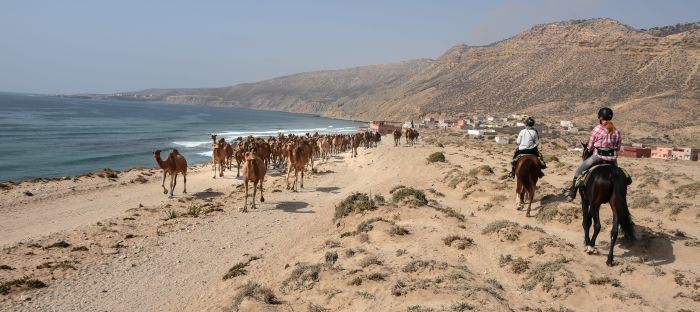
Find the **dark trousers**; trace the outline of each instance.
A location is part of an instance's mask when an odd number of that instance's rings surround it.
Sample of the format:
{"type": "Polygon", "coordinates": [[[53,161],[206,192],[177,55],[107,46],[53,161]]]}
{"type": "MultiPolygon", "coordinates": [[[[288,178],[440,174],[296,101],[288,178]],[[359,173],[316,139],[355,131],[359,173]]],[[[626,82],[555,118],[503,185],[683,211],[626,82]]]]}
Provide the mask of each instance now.
{"type": "Polygon", "coordinates": [[[542,156],[539,151],[537,147],[536,147],[532,149],[528,149],[520,150],[516,147],[511,164],[512,165],[512,169],[514,172],[515,166],[515,160],[518,155],[527,154],[536,155],[540,161],[543,170],[546,166],[542,156]]]}

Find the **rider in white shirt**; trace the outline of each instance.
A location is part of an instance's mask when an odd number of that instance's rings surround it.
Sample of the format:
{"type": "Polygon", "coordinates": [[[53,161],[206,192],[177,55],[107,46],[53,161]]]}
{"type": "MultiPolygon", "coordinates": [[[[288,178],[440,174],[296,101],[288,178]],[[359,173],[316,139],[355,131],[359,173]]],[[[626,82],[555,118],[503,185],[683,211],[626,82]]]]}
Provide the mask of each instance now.
{"type": "MultiPolygon", "coordinates": [[[[541,165],[541,169],[545,169],[546,167],[545,163],[538,149],[540,142],[540,138],[537,129],[533,128],[535,121],[533,117],[528,117],[526,121],[526,128],[520,131],[516,143],[518,146],[515,151],[512,162],[511,161],[512,169],[510,175],[512,179],[515,175],[515,161],[517,156],[523,154],[529,154],[536,155],[540,161],[541,165]]],[[[545,175],[541,171],[540,176],[545,175]]]]}

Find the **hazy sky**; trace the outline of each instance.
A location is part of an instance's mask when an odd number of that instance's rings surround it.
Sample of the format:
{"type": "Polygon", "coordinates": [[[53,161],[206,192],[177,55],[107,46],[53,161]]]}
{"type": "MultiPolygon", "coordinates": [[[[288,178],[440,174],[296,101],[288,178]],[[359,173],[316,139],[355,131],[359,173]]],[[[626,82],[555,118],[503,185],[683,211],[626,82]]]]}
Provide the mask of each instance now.
{"type": "Polygon", "coordinates": [[[297,72],[394,62],[414,58],[436,58],[454,44],[481,45],[509,37],[536,24],[577,18],[610,17],[637,28],[645,28],[700,20],[700,0],[610,0],[459,1],[361,0],[335,1],[329,0],[307,1],[126,1],[66,1],[0,0],[0,91],[60,93],[132,91],[153,87],[214,87],[261,80],[297,72]]]}

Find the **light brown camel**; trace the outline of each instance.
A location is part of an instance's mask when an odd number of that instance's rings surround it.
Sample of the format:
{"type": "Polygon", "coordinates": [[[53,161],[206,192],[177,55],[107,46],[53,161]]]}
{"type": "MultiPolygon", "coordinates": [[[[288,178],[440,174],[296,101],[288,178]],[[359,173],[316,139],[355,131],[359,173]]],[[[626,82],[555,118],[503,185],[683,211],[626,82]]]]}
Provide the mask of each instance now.
{"type": "Polygon", "coordinates": [[[224,147],[225,140],[217,142],[216,138],[217,134],[211,132],[212,146],[212,158],[214,175],[212,176],[215,180],[217,172],[217,166],[218,168],[220,177],[223,177],[224,168],[225,166],[226,156],[225,145],[224,147]]]}
{"type": "Polygon", "coordinates": [[[397,130],[399,129],[393,131],[393,135],[395,144],[395,147],[399,146],[400,142],[400,137],[401,139],[402,134],[401,130],[397,130]]]}
{"type": "Polygon", "coordinates": [[[164,194],[168,194],[168,189],[165,188],[164,184],[167,174],[171,174],[170,189],[170,197],[172,197],[176,183],[177,175],[182,172],[183,178],[183,193],[187,193],[186,188],[187,163],[185,158],[181,155],[177,149],[173,149],[166,160],[161,160],[161,155],[160,157],[161,150],[155,150],[153,153],[155,159],[159,166],[163,171],[163,180],[162,185],[164,192],[164,194]]]}
{"type": "Polygon", "coordinates": [[[221,140],[224,140],[224,149],[226,156],[225,161],[227,169],[230,170],[233,162],[234,150],[232,146],[232,145],[227,142],[222,138],[221,140]]]}
{"type": "Polygon", "coordinates": [[[253,195],[251,208],[256,209],[255,201],[256,193],[258,184],[259,184],[261,195],[260,202],[264,202],[263,187],[264,178],[266,174],[266,166],[263,160],[254,153],[252,152],[245,152],[245,162],[243,170],[245,190],[245,202],[241,212],[247,212],[247,202],[249,193],[249,189],[248,185],[249,181],[253,181],[253,195]]]}
{"type": "Polygon", "coordinates": [[[288,172],[286,180],[287,184],[287,189],[290,189],[294,192],[296,192],[296,185],[298,178],[299,172],[301,172],[301,180],[300,187],[303,188],[304,169],[309,160],[310,153],[305,152],[307,150],[304,146],[306,143],[302,141],[299,141],[291,147],[289,151],[288,164],[288,172]],[[293,169],[295,173],[295,177],[294,184],[290,186],[289,177],[293,169]]]}

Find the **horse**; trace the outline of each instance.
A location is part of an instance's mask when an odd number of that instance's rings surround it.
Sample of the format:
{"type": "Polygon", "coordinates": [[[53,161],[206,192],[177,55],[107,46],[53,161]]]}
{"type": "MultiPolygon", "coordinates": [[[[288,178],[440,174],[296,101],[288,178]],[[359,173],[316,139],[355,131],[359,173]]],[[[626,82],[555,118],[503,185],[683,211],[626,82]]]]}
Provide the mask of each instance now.
{"type": "MultiPolygon", "coordinates": [[[[634,224],[629,211],[626,198],[627,194],[627,179],[620,169],[610,162],[607,162],[603,164],[592,168],[589,172],[586,185],[578,189],[581,199],[581,203],[583,215],[584,243],[586,247],[585,251],[589,254],[597,253],[595,246],[595,241],[600,231],[601,227],[599,213],[599,209],[602,204],[608,203],[610,204],[613,216],[610,247],[606,263],[609,267],[613,265],[613,251],[618,235],[618,227],[621,227],[627,241],[631,243],[635,240],[634,224]],[[593,236],[589,238],[589,231],[592,223],[594,223],[594,231],[593,236]]],[[[589,152],[585,143],[581,143],[583,147],[582,157],[584,160],[591,156],[593,152],[589,152]]]]}
{"type": "Polygon", "coordinates": [[[540,164],[536,155],[522,155],[518,160],[516,164],[515,174],[516,178],[516,192],[517,210],[523,210],[525,196],[527,195],[528,201],[528,205],[526,213],[526,217],[530,217],[531,205],[534,198],[537,183],[540,173],[540,164]]]}

